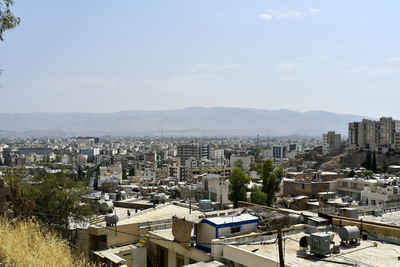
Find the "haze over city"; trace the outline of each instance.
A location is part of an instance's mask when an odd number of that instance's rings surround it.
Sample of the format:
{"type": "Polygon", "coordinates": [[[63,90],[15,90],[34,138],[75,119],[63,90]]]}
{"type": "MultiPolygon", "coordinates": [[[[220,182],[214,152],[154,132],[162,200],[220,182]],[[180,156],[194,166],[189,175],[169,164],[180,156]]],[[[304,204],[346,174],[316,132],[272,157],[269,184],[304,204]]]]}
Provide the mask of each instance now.
{"type": "Polygon", "coordinates": [[[0,112],[7,113],[40,112],[112,112],[124,110],[154,110],[177,109],[194,106],[213,107],[217,106],[268,109],[288,109],[298,111],[323,110],[332,112],[377,117],[398,115],[397,103],[400,96],[400,70],[399,35],[395,33],[399,27],[398,12],[400,5],[399,1],[385,1],[383,5],[373,1],[193,1],[60,1],[26,1],[16,1],[13,10],[22,20],[19,26],[5,33],[6,42],[0,42],[0,67],[5,70],[0,77],[2,103],[0,112]]]}
{"type": "Polygon", "coordinates": [[[56,1],[0,0],[0,266],[149,267],[275,267],[400,266],[400,118],[398,110],[400,77],[399,1],[295,0],[180,0],[56,1]]]}

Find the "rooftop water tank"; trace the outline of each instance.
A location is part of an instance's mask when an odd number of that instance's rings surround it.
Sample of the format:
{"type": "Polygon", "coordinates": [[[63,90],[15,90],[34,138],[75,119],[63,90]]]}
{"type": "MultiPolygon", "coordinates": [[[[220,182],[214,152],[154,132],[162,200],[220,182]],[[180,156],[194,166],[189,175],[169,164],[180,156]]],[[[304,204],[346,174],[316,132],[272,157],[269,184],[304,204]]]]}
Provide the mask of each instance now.
{"type": "Polygon", "coordinates": [[[288,216],[289,224],[292,225],[298,224],[302,224],[306,221],[305,220],[304,216],[297,214],[289,214],[288,216]]]}
{"type": "Polygon", "coordinates": [[[107,213],[109,213],[113,211],[114,207],[114,206],[112,201],[104,201],[100,202],[100,207],[102,212],[107,213]]]}
{"type": "Polygon", "coordinates": [[[107,226],[112,226],[116,225],[119,219],[117,215],[113,214],[114,215],[109,214],[111,215],[107,215],[106,214],[105,219],[107,226]]]}
{"type": "Polygon", "coordinates": [[[356,226],[342,226],[344,227],[340,227],[338,231],[340,237],[342,241],[349,241],[358,239],[360,236],[360,231],[358,227],[356,226]]]}
{"type": "Polygon", "coordinates": [[[213,210],[212,204],[211,200],[210,200],[204,199],[206,200],[200,200],[199,203],[199,209],[200,211],[205,212],[213,210]]]}

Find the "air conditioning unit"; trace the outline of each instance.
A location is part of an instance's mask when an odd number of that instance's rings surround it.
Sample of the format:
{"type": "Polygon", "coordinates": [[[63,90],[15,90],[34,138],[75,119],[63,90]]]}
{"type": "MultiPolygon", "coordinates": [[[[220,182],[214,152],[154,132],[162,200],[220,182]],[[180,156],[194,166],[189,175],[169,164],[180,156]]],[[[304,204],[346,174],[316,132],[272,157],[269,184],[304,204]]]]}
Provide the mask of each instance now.
{"type": "Polygon", "coordinates": [[[323,256],[330,254],[330,240],[331,238],[329,233],[326,233],[320,232],[318,233],[314,233],[310,235],[310,252],[316,255],[323,256]]]}

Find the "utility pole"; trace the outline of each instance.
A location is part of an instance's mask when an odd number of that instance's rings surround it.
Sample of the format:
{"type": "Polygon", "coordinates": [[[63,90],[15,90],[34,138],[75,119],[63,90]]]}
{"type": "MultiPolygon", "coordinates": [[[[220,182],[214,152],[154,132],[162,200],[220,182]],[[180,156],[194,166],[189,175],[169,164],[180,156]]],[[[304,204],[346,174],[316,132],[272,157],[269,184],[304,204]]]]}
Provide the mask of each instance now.
{"type": "Polygon", "coordinates": [[[192,210],[191,205],[191,201],[193,192],[191,191],[190,190],[189,204],[189,214],[191,214],[191,208],[192,210]]]}
{"type": "Polygon", "coordinates": [[[191,214],[191,196],[189,199],[189,214],[191,214]]]}
{"type": "Polygon", "coordinates": [[[280,267],[284,267],[285,266],[284,261],[283,250],[282,237],[282,233],[280,228],[279,227],[277,234],[278,243],[279,257],[279,261],[280,267]]]}
{"type": "Polygon", "coordinates": [[[221,189],[220,202],[220,210],[222,210],[222,187],[221,189]]]}

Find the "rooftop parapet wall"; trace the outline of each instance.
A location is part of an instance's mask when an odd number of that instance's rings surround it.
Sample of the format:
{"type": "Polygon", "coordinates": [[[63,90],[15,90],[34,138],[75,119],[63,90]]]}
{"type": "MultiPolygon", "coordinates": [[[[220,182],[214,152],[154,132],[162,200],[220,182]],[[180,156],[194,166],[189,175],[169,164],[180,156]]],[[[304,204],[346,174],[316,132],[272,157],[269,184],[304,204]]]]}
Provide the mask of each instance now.
{"type": "Polygon", "coordinates": [[[398,239],[397,243],[400,244],[400,228],[399,226],[395,226],[379,223],[372,222],[368,222],[361,220],[352,219],[343,217],[335,216],[331,216],[332,218],[332,224],[335,225],[339,226],[352,225],[357,226],[361,231],[365,231],[372,234],[380,234],[380,236],[386,236],[385,240],[381,240],[384,241],[391,241],[394,237],[398,239]]]}
{"type": "MultiPolygon", "coordinates": [[[[381,241],[392,242],[400,245],[400,226],[395,226],[387,224],[365,221],[358,219],[354,219],[332,215],[325,214],[319,213],[318,215],[322,217],[326,218],[330,221],[332,225],[340,226],[351,225],[357,226],[361,231],[365,231],[369,233],[373,237],[381,241]]],[[[276,211],[280,211],[284,213],[290,213],[289,211],[266,206],[258,205],[246,202],[239,202],[239,207],[244,207],[257,206],[262,207],[266,209],[276,211]]],[[[308,217],[306,212],[302,212],[301,214],[306,217],[308,217]]],[[[299,212],[293,211],[291,213],[297,213],[299,212]]]]}

